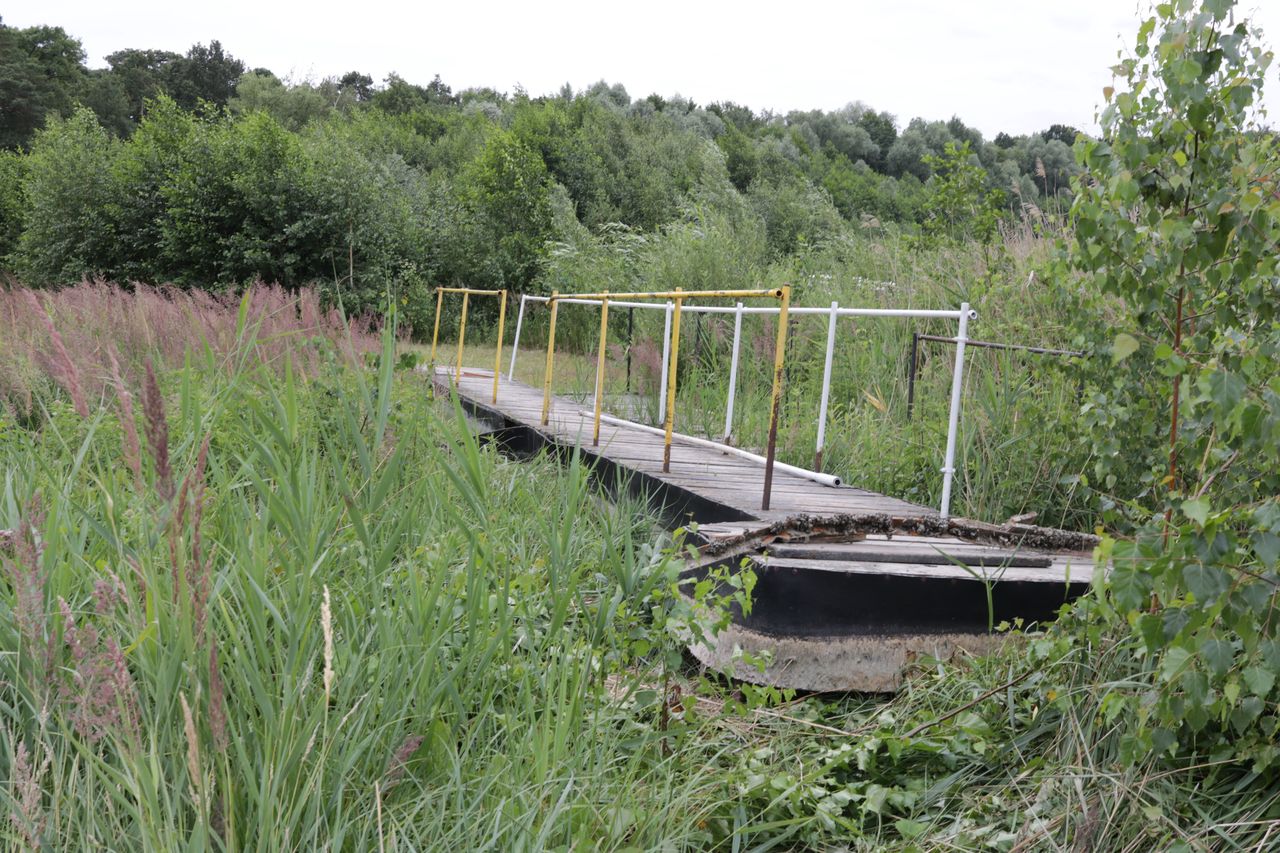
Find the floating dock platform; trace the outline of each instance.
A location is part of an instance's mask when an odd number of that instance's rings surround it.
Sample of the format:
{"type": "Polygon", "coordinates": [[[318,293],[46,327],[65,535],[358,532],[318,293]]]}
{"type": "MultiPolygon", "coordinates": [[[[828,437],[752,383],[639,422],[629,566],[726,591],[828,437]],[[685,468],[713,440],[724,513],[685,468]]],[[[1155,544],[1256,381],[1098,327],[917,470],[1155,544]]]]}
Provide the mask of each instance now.
{"type": "Polygon", "coordinates": [[[713,568],[750,566],[758,575],[750,614],[739,614],[713,647],[694,645],[691,650],[702,661],[749,681],[805,690],[892,692],[916,662],[985,652],[1004,638],[990,629],[1003,622],[1038,623],[1052,620],[1062,605],[1087,591],[1094,573],[1093,536],[1020,524],[993,525],[961,519],[943,519],[936,510],[853,486],[824,484],[780,468],[774,471],[769,510],[760,510],[764,466],[727,448],[676,434],[673,439],[669,471],[663,471],[664,438],[645,426],[615,419],[601,423],[598,446],[592,443],[592,413],[573,399],[554,396],[546,425],[542,424],[543,392],[500,375],[496,404],[492,371],[464,368],[456,382],[453,368],[436,368],[433,379],[439,390],[454,388],[465,411],[496,441],[513,454],[579,452],[605,486],[642,495],[672,527],[687,527],[701,556],[688,562],[687,575],[703,575],[713,568]],[[764,670],[737,660],[741,648],[770,660],[764,670]]]}

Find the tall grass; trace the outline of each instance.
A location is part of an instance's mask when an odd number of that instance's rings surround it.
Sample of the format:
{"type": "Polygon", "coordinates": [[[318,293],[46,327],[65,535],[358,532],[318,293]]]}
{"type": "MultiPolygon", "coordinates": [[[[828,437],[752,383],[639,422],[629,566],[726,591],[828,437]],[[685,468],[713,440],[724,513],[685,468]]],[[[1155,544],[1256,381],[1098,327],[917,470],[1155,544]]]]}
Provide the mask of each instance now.
{"type": "Polygon", "coordinates": [[[0,337],[6,346],[0,361],[0,401],[10,417],[30,417],[38,399],[56,384],[64,390],[82,415],[108,392],[112,373],[140,379],[144,362],[150,358],[159,368],[180,368],[191,353],[216,357],[223,372],[254,362],[279,368],[288,356],[295,370],[305,375],[318,371],[326,354],[352,362],[377,349],[377,317],[365,317],[349,325],[338,310],[323,308],[317,291],[306,288],[290,291],[275,285],[256,284],[241,294],[132,284],[127,288],[109,282],[87,281],[55,291],[35,291],[20,287],[0,288],[0,337]],[[250,328],[256,333],[248,340],[243,333],[250,328]]]}
{"type": "Polygon", "coordinates": [[[0,828],[7,845],[72,849],[318,849],[546,849],[592,838],[603,846],[709,843],[708,820],[733,793],[712,771],[728,742],[692,737],[678,721],[660,731],[653,701],[638,702],[637,690],[651,681],[648,647],[674,649],[674,642],[645,628],[646,595],[675,570],[663,552],[649,549],[653,526],[636,505],[601,503],[579,464],[511,463],[477,444],[460,413],[434,407],[419,378],[394,374],[394,340],[385,332],[375,373],[331,357],[305,376],[287,346],[278,369],[255,359],[264,326],[241,311],[235,348],[189,353],[184,366],[125,389],[143,403],[130,417],[111,401],[81,415],[63,392],[34,399],[44,413],[37,428],[4,421],[0,449],[5,475],[0,527],[8,528],[0,616],[0,756],[6,817],[0,828]],[[145,438],[138,475],[124,458],[122,416],[145,438]]]}

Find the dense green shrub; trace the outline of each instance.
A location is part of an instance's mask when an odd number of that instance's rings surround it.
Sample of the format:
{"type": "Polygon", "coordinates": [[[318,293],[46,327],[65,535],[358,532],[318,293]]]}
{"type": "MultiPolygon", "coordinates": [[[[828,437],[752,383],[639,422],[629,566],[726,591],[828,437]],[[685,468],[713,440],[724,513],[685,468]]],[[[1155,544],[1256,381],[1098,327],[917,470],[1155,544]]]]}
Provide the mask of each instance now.
{"type": "Polygon", "coordinates": [[[117,189],[111,177],[121,146],[101,127],[91,110],[79,109],[66,119],[55,119],[37,135],[23,171],[22,196],[26,205],[23,230],[14,257],[14,266],[20,277],[35,284],[73,282],[87,276],[105,272],[117,238],[111,223],[110,207],[116,200],[117,189]]]}
{"type": "Polygon", "coordinates": [[[1280,304],[1275,247],[1280,215],[1275,193],[1278,156],[1273,138],[1256,130],[1256,107],[1272,57],[1247,23],[1234,23],[1230,4],[1186,1],[1162,5],[1140,28],[1135,54],[1119,65],[1119,83],[1101,117],[1106,141],[1086,141],[1077,148],[1090,180],[1081,183],[1073,210],[1075,233],[1070,258],[1096,299],[1119,299],[1122,313],[1108,328],[1095,324],[1085,332],[1101,355],[1091,375],[1085,419],[1099,450],[1093,477],[1114,522],[1131,525],[1134,537],[1105,549],[1116,566],[1102,618],[1117,631],[1131,632],[1146,667],[1142,687],[1116,691],[1112,713],[1127,720],[1125,747],[1133,755],[1152,753],[1179,761],[1233,762],[1273,780],[1280,765],[1276,684],[1280,674],[1280,636],[1274,619],[1280,562],[1280,304]]]}
{"type": "Polygon", "coordinates": [[[104,273],[113,280],[126,281],[161,282],[176,278],[174,265],[168,262],[164,250],[170,213],[166,195],[183,163],[198,128],[198,120],[170,99],[162,97],[150,103],[146,118],[126,144],[121,145],[111,175],[113,190],[107,213],[112,222],[115,240],[108,256],[102,259],[104,273]]]}
{"type": "Polygon", "coordinates": [[[0,153],[0,268],[5,267],[5,261],[16,248],[24,226],[26,207],[23,190],[26,161],[15,152],[5,151],[0,153]]]}

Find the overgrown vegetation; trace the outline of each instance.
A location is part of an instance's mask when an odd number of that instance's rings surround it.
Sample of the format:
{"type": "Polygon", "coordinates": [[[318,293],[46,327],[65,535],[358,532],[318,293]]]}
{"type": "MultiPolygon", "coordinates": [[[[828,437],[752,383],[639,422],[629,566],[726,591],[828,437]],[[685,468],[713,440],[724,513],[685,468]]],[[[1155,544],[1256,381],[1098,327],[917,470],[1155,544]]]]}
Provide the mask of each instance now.
{"type": "MultiPolygon", "coordinates": [[[[885,115],[760,117],[728,104],[704,111],[607,87],[541,100],[344,79],[348,100],[322,108],[305,88],[240,77],[236,94],[268,107],[233,116],[157,98],[135,126],[105,131],[94,114],[72,109],[0,165],[1,238],[33,282],[77,279],[86,272],[180,280],[166,289],[85,284],[52,292],[9,288],[0,299],[0,456],[6,473],[0,507],[0,769],[4,843],[15,847],[248,848],[1241,850],[1267,850],[1280,835],[1275,597],[1280,584],[1280,333],[1275,252],[1280,226],[1274,135],[1256,124],[1269,53],[1228,2],[1177,0],[1157,7],[1107,95],[1101,138],[1076,144],[1081,174],[1068,196],[1050,164],[1030,170],[1037,211],[1002,221],[982,141],[897,130],[885,115]],[[1112,574],[1047,629],[1015,626],[1003,651],[946,665],[920,660],[897,698],[800,697],[728,683],[680,664],[691,608],[674,586],[680,548],[636,506],[594,495],[580,464],[512,463],[475,441],[448,400],[429,402],[418,373],[396,371],[395,323],[347,323],[316,290],[259,288],[211,296],[200,288],[265,274],[293,284],[319,277],[359,309],[381,295],[416,310],[428,279],[574,291],[794,283],[802,304],[979,305],[982,329],[1088,351],[1070,363],[971,352],[961,502],[989,519],[1030,508],[1063,525],[1105,525],[1112,574]],[[901,219],[842,204],[871,196],[901,219]],[[1067,219],[1039,213],[1071,202],[1067,219]]],[[[828,464],[863,484],[922,501],[933,496],[950,352],[927,358],[910,423],[902,401],[908,327],[870,322],[844,326],[828,464]]],[[[721,432],[726,326],[707,320],[683,344],[681,416],[691,431],[721,432]]],[[[797,325],[787,403],[786,458],[807,463],[824,328],[797,325]]],[[[635,341],[613,359],[614,381],[644,388],[656,380],[655,318],[637,319],[635,341]]],[[[759,443],[764,377],[744,369],[737,441],[759,443]]],[[[591,312],[563,313],[570,365],[593,337],[591,312]]],[[[750,320],[744,339],[767,364],[769,324],[750,320]]],[[[536,346],[541,332],[534,314],[521,346],[536,346]]],[[[700,606],[724,613],[705,585],[700,606]]]]}
{"type": "Polygon", "coordinates": [[[379,843],[533,848],[569,844],[576,838],[709,841],[707,824],[733,793],[714,773],[730,742],[696,737],[692,713],[662,708],[654,691],[677,644],[662,626],[681,617],[684,599],[670,593],[677,561],[646,544],[654,530],[638,507],[596,502],[580,466],[509,463],[476,444],[461,416],[432,406],[419,378],[394,374],[394,341],[387,330],[370,369],[349,357],[364,347],[355,338],[315,336],[294,303],[259,311],[272,294],[250,291],[241,306],[220,306],[234,336],[191,352],[186,367],[157,375],[155,342],[137,341],[112,362],[103,396],[87,388],[93,353],[42,322],[54,356],[46,371],[66,394],[37,393],[38,429],[5,422],[0,444],[5,470],[5,588],[0,709],[6,814],[0,833],[11,846],[74,848],[99,844],[158,850],[194,843],[214,847],[377,847],[379,843]],[[321,358],[304,371],[299,356],[321,358]]]}

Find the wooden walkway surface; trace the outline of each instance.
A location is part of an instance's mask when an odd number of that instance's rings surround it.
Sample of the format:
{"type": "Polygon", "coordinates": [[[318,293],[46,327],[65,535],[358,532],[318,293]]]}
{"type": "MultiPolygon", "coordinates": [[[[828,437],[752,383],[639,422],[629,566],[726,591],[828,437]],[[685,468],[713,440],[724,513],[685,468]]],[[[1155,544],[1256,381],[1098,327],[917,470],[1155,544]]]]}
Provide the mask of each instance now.
{"type": "MultiPolygon", "coordinates": [[[[495,410],[510,420],[537,430],[559,444],[598,454],[619,465],[734,510],[755,520],[749,527],[763,526],[799,514],[884,513],[901,516],[935,516],[936,510],[863,489],[847,486],[831,487],[779,469],[774,472],[770,510],[761,511],[764,464],[673,437],[670,472],[662,473],[663,436],[629,426],[602,422],[599,447],[592,447],[592,408],[565,397],[554,397],[547,426],[541,425],[542,391],[500,376],[497,404],[492,403],[493,372],[464,367],[457,392],[470,407],[495,410]]],[[[436,380],[440,387],[453,382],[454,369],[437,367],[436,380]]]]}

